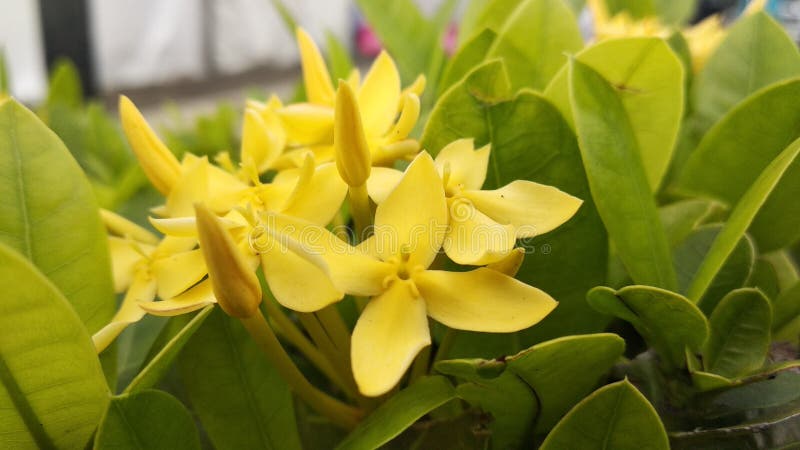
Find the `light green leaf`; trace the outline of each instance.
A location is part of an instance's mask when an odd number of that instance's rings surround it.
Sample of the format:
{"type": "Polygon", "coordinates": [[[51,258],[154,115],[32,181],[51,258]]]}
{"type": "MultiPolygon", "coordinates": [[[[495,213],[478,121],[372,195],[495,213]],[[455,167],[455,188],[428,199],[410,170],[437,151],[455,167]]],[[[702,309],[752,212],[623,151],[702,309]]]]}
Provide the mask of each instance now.
{"type": "MultiPolygon", "coordinates": [[[[737,203],[759,175],[780,152],[800,135],[800,113],[794,100],[800,95],[800,78],[774,84],[754,94],[739,104],[711,129],[688,160],[678,182],[680,190],[697,195],[710,196],[732,205],[737,203]]],[[[762,251],[766,252],[780,248],[800,239],[800,202],[796,201],[800,191],[800,163],[795,162],[766,201],[750,226],[750,231],[762,251]]]]}
{"type": "MultiPolygon", "coordinates": [[[[673,248],[685,240],[712,212],[714,208],[714,203],[710,201],[702,199],[690,199],[669,204],[659,208],[659,215],[670,245],[673,248]]],[[[677,268],[679,278],[680,276],[680,268],[677,268]]]]}
{"type": "Polygon", "coordinates": [[[346,79],[354,67],[354,64],[347,48],[332,32],[326,32],[326,54],[331,73],[332,81],[336,82],[340,79],[346,79]]]}
{"type": "Polygon", "coordinates": [[[239,322],[229,317],[217,307],[212,312],[179,354],[178,367],[190,401],[204,428],[215,447],[219,449],[255,449],[288,450],[300,448],[291,393],[280,375],[273,369],[239,322]]]}
{"type": "Polygon", "coordinates": [[[760,291],[750,288],[744,288],[730,292],[715,308],[710,318],[710,334],[703,353],[703,364],[706,371],[729,378],[736,378],[758,369],[764,363],[770,342],[770,333],[772,313],[769,301],[760,291]]]}
{"type": "Polygon", "coordinates": [[[685,298],[673,292],[648,286],[629,286],[616,291],[606,287],[597,287],[587,294],[589,304],[597,310],[624,320],[632,324],[650,347],[654,348],[671,367],[683,367],[685,363],[685,349],[699,350],[706,340],[709,332],[707,320],[701,311],[692,303],[685,298]]]}
{"type": "Polygon", "coordinates": [[[482,64],[450,89],[437,103],[431,115],[422,138],[422,146],[435,155],[448,143],[461,138],[474,138],[476,147],[491,143],[490,163],[485,189],[500,187],[519,178],[554,186],[585,201],[576,215],[565,224],[549,233],[520,243],[530,250],[516,278],[546,291],[559,301],[559,307],[543,321],[524,333],[521,346],[512,351],[517,351],[534,343],[568,334],[600,332],[607,323],[607,318],[596,314],[586,303],[585,294],[590,288],[604,282],[606,277],[607,237],[591,196],[574,135],[556,109],[538,94],[525,89],[512,98],[503,63],[496,60],[482,64]],[[573,273],[581,273],[581,278],[573,277],[573,273]]]}
{"type": "Polygon", "coordinates": [[[0,242],[0,286],[3,296],[0,306],[0,425],[0,448],[85,448],[109,401],[109,394],[101,367],[89,336],[76,313],[54,285],[23,256],[0,242]]]}
{"type": "Polygon", "coordinates": [[[683,25],[687,23],[696,12],[698,0],[654,0],[654,8],[662,23],[673,25],[683,25]]]}
{"type": "Polygon", "coordinates": [[[483,12],[479,23],[495,32],[497,37],[487,51],[485,59],[504,58],[512,86],[516,89],[524,87],[543,89],[566,61],[566,54],[575,53],[583,47],[583,41],[575,16],[569,6],[561,0],[499,0],[489,4],[483,12]]]}
{"type": "MultiPolygon", "coordinates": [[[[657,190],[667,170],[676,141],[684,109],[684,68],[677,56],[663,39],[639,37],[603,41],[585,49],[576,55],[577,60],[593,69],[610,83],[623,108],[636,140],[642,163],[652,190],[657,190]]],[[[574,122],[569,93],[568,67],[565,65],[552,81],[545,91],[545,96],[553,101],[574,128],[574,122]]]]}
{"type": "Polygon", "coordinates": [[[46,102],[46,107],[51,107],[58,104],[72,108],[78,108],[82,106],[83,102],[83,89],[78,71],[74,63],[67,59],[59,59],[55,64],[50,76],[48,92],[46,102]]]}
{"type": "Polygon", "coordinates": [[[151,388],[156,385],[170,368],[172,363],[188,341],[206,319],[213,309],[213,305],[209,305],[189,319],[186,315],[174,317],[164,330],[170,336],[168,340],[152,358],[148,358],[148,362],[126,388],[123,393],[130,394],[151,388]]]}
{"type": "Polygon", "coordinates": [[[544,432],[550,429],[571,407],[592,390],[623,353],[625,345],[623,339],[613,334],[605,333],[564,337],[541,343],[506,359],[507,369],[517,375],[534,390],[539,401],[539,413],[535,427],[535,432],[544,432]]]}
{"type": "MultiPolygon", "coordinates": [[[[722,298],[731,290],[743,287],[748,280],[754,268],[756,251],[753,243],[749,236],[743,235],[736,246],[714,278],[703,296],[697,303],[701,310],[707,315],[711,313],[722,298]]],[[[685,292],[702,262],[707,255],[714,241],[719,235],[723,227],[723,224],[710,224],[699,228],[690,234],[687,239],[674,249],[673,258],[675,269],[678,275],[679,292],[685,292]]]]}
{"type": "Polygon", "coordinates": [[[10,90],[9,87],[9,80],[7,67],[4,48],[0,48],[0,97],[4,94],[8,94],[10,90]]]}
{"type": "Polygon", "coordinates": [[[35,115],[14,100],[7,100],[0,105],[0,168],[0,242],[7,244],[25,256],[55,284],[73,306],[91,334],[105,325],[114,313],[115,307],[107,242],[91,187],[75,161],[61,142],[35,115]]]}
{"type": "Polygon", "coordinates": [[[621,101],[615,90],[602,76],[585,64],[573,60],[570,66],[570,103],[574,113],[579,145],[593,198],[611,239],[623,263],[636,283],[671,289],[676,287],[676,278],[672,265],[667,239],[653,198],[634,133],[621,101]]]}
{"type": "Polygon", "coordinates": [[[486,28],[465,43],[452,57],[444,70],[439,86],[439,92],[440,96],[450,87],[459,81],[482,62],[484,61],[486,54],[497,37],[496,33],[490,29],[486,28]]]}
{"type": "Polygon", "coordinates": [[[625,12],[635,18],[641,18],[654,15],[656,15],[655,0],[600,0],[605,3],[608,9],[609,13],[613,15],[625,12]]]}
{"type": "Polygon", "coordinates": [[[573,408],[552,431],[541,446],[541,450],[604,450],[608,449],[619,450],[666,450],[670,448],[665,429],[657,413],[644,396],[626,379],[600,388],[573,408]]]}
{"type": "Polygon", "coordinates": [[[454,386],[443,376],[430,376],[420,379],[407,388],[394,395],[371,414],[341,443],[336,448],[340,450],[352,450],[375,449],[386,443],[410,426],[425,414],[451,400],[456,398],[454,386]]]}
{"type": "Polygon", "coordinates": [[[761,173],[752,185],[737,203],[724,227],[715,240],[687,290],[687,297],[696,302],[702,297],[723,265],[738,243],[767,199],[781,180],[800,152],[800,138],[783,150],[761,173]]]}
{"type": "Polygon", "coordinates": [[[114,397],[110,403],[96,436],[94,448],[98,450],[111,449],[166,450],[189,450],[201,448],[198,433],[191,415],[177,399],[165,392],[154,390],[144,390],[134,394],[126,394],[114,397]]]}
{"type": "Polygon", "coordinates": [[[784,291],[777,297],[773,303],[773,313],[772,330],[776,339],[783,339],[796,341],[800,335],[800,282],[796,282],[794,286],[784,291]]]}

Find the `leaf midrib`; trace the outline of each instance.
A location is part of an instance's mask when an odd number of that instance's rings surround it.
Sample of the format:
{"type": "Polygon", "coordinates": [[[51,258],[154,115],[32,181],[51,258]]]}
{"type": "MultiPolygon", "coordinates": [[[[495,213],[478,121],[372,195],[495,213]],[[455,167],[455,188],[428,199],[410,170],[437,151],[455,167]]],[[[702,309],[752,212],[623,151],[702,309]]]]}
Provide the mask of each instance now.
{"type": "Polygon", "coordinates": [[[17,131],[17,120],[15,111],[9,110],[8,114],[11,125],[9,128],[9,134],[17,176],[16,175],[19,201],[19,210],[21,213],[23,229],[21,233],[23,248],[21,248],[22,252],[29,260],[33,260],[32,241],[30,233],[31,229],[27,206],[22,157],[19,149],[17,131]]]}

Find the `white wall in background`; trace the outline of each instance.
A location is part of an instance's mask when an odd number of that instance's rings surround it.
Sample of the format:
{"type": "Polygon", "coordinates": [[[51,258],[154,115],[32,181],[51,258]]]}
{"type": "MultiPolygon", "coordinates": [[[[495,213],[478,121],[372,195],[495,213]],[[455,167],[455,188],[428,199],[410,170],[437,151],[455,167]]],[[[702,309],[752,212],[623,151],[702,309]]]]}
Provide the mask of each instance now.
{"type": "Polygon", "coordinates": [[[90,33],[95,60],[95,65],[100,88],[106,90],[163,84],[189,78],[202,78],[205,74],[202,32],[202,0],[89,0],[91,29],[90,33]]]}
{"type": "Polygon", "coordinates": [[[0,0],[0,47],[4,51],[9,78],[11,94],[23,102],[36,103],[45,97],[47,81],[38,4],[37,0],[0,0]]]}

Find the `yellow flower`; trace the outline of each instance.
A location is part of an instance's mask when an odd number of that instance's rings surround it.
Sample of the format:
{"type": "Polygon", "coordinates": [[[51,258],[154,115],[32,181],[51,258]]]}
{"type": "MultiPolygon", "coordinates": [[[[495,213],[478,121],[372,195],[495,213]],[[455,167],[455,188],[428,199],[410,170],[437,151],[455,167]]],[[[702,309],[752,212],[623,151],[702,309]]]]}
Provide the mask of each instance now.
{"type": "MultiPolygon", "coordinates": [[[[323,228],[283,216],[265,215],[265,229],[287,248],[328,273],[336,289],[352,295],[371,297],[353,330],[351,351],[352,369],[359,389],[364,395],[377,396],[389,391],[400,379],[419,351],[431,343],[427,316],[452,328],[488,332],[511,332],[526,328],[538,322],[556,306],[556,302],[546,293],[492,269],[480,268],[466,272],[451,272],[429,269],[444,241],[448,215],[444,186],[431,157],[422,152],[413,161],[398,184],[376,210],[374,236],[357,248],[351,247],[323,228]]],[[[283,302],[286,307],[303,310],[308,305],[283,302]]]]}
{"type": "MultiPolygon", "coordinates": [[[[551,231],[571,218],[582,204],[581,200],[552,187],[525,180],[514,181],[496,190],[481,190],[487,174],[490,151],[489,144],[475,151],[472,139],[462,139],[453,142],[444,147],[436,157],[437,172],[441,175],[449,212],[449,224],[443,246],[446,253],[455,263],[467,265],[483,265],[500,260],[511,252],[517,239],[533,237],[551,231]]],[[[368,182],[368,191],[375,202],[381,204],[393,191],[402,174],[397,170],[376,167],[368,182]]]]}

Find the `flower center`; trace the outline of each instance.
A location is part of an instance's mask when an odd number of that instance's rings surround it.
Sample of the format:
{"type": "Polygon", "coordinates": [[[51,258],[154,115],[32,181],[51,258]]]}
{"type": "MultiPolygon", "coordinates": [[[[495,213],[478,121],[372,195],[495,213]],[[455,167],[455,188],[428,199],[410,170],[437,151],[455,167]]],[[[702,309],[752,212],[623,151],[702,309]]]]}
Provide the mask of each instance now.
{"type": "Polygon", "coordinates": [[[419,293],[413,279],[414,274],[423,270],[425,268],[418,264],[409,264],[410,252],[405,249],[402,249],[399,257],[392,258],[388,261],[394,264],[396,268],[395,273],[387,277],[384,281],[384,286],[388,288],[393,282],[401,282],[407,284],[409,288],[414,296],[419,296],[419,293]]]}

